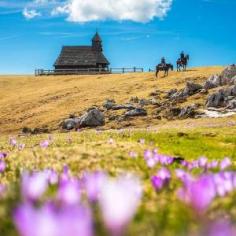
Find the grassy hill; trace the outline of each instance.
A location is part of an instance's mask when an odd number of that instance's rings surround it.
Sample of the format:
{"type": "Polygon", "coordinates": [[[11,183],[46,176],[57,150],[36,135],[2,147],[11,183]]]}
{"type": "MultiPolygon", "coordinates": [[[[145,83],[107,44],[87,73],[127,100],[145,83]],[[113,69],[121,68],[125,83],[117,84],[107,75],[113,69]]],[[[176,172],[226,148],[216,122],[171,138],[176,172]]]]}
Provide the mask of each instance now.
{"type": "MultiPolygon", "coordinates": [[[[157,119],[155,115],[155,106],[147,106],[148,117],[135,118],[122,122],[106,120],[105,131],[85,130],[79,132],[42,134],[34,135],[13,135],[26,126],[32,128],[47,126],[52,131],[58,130],[58,124],[70,114],[80,115],[89,107],[96,105],[101,108],[105,99],[115,99],[118,104],[128,102],[133,95],[142,98],[149,98],[151,93],[157,90],[162,91],[160,101],[168,90],[175,88],[182,89],[188,80],[201,84],[211,75],[222,71],[223,67],[209,67],[205,68],[193,68],[186,72],[173,72],[166,78],[156,79],[152,73],[113,75],[81,76],[53,76],[45,77],[23,76],[0,76],[0,220],[0,228],[1,236],[14,236],[19,235],[14,224],[13,213],[15,209],[21,202],[22,189],[20,177],[24,171],[44,171],[53,170],[59,178],[57,184],[48,186],[47,190],[34,205],[38,207],[48,201],[56,201],[60,185],[60,178],[64,177],[64,165],[69,168],[69,176],[83,184],[83,177],[85,173],[96,173],[96,171],[103,171],[110,176],[116,178],[125,173],[131,173],[140,178],[143,195],[136,213],[124,235],[148,235],[152,236],[161,235],[165,236],[178,235],[211,235],[198,233],[223,217],[229,221],[236,222],[235,206],[236,174],[236,116],[211,119],[207,118],[176,120],[157,119]],[[216,174],[224,179],[220,190],[225,188],[230,193],[222,197],[216,197],[207,203],[205,211],[199,214],[194,207],[181,201],[178,196],[180,188],[185,186],[177,176],[176,171],[182,169],[187,175],[192,176],[199,181],[206,175],[210,178],[216,174]],[[162,168],[170,170],[171,181],[161,189],[156,189],[151,180],[162,168]],[[176,160],[169,164],[159,161],[152,167],[147,161],[154,158],[147,157],[147,153],[156,154],[161,158],[180,158],[190,165],[186,167],[183,163],[176,160]],[[230,157],[230,165],[221,170],[221,164],[225,157],[230,157]],[[233,173],[232,181],[235,186],[229,191],[230,181],[225,178],[233,173]],[[111,129],[128,127],[133,129],[111,130],[111,129]],[[200,167],[202,161],[208,160],[206,164],[200,167]],[[217,163],[216,167],[208,167],[213,163],[217,163]],[[197,159],[202,156],[209,159],[197,159]],[[198,162],[199,166],[192,167],[198,162]]],[[[86,199],[85,189],[80,189],[82,195],[81,202],[92,210],[94,226],[97,234],[103,236],[109,235],[104,226],[98,205],[90,205],[86,199]]],[[[177,106],[184,106],[194,103],[199,103],[202,109],[208,95],[196,94],[177,106]]],[[[208,196],[208,185],[201,188],[196,194],[202,204],[200,196],[208,196]]],[[[34,223],[34,218],[28,220],[29,229],[34,223]]],[[[35,230],[41,229],[41,224],[36,224],[35,230]]],[[[123,197],[126,199],[126,190],[123,197]]],[[[107,118],[108,113],[104,110],[107,118]]]]}
{"type": "MultiPolygon", "coordinates": [[[[201,68],[193,68],[186,72],[171,72],[168,77],[156,79],[153,73],[140,73],[119,75],[65,76],[48,76],[43,77],[25,76],[0,76],[0,105],[1,109],[0,118],[0,133],[15,133],[19,131],[24,127],[39,128],[47,126],[52,130],[58,128],[58,124],[70,114],[80,115],[88,108],[94,105],[101,106],[106,98],[114,99],[119,103],[128,102],[132,96],[137,96],[140,98],[147,98],[151,92],[156,90],[167,91],[173,88],[183,88],[187,81],[194,81],[202,84],[211,74],[220,73],[223,67],[203,67],[201,68]]],[[[124,124],[119,125],[114,122],[108,123],[104,128],[122,128],[122,126],[145,127],[150,126],[167,127],[175,127],[208,126],[209,122],[203,119],[192,122],[191,120],[185,121],[171,121],[173,122],[160,121],[152,117],[152,110],[149,110],[149,116],[146,118],[141,118],[130,121],[128,125],[124,124]]],[[[187,103],[199,102],[202,103],[205,97],[194,96],[189,99],[187,103]]],[[[225,119],[215,119],[214,123],[221,125],[225,123],[225,119]]]]}
{"type": "MultiPolygon", "coordinates": [[[[48,126],[49,129],[53,130],[57,129],[60,122],[70,114],[80,115],[88,108],[94,105],[101,106],[106,98],[114,99],[119,103],[128,102],[132,96],[137,96],[140,98],[147,98],[151,92],[156,90],[167,91],[173,88],[183,88],[187,81],[192,81],[202,83],[212,74],[218,73],[222,71],[223,67],[203,67],[201,68],[193,68],[186,72],[171,72],[169,76],[165,78],[155,78],[154,73],[142,73],[115,75],[71,76],[48,76],[43,77],[25,76],[0,76],[0,133],[6,134],[19,132],[23,127],[38,128],[48,126]]],[[[203,119],[183,121],[176,121],[168,122],[164,120],[160,121],[152,117],[153,110],[148,108],[149,116],[129,121],[129,124],[118,124],[115,122],[108,122],[105,128],[122,128],[122,126],[141,127],[155,126],[161,128],[173,127],[184,128],[199,126],[204,127],[213,125],[208,119],[203,119]]],[[[196,95],[190,98],[187,103],[199,102],[203,104],[205,97],[196,95]]],[[[215,126],[228,125],[224,122],[230,118],[214,119],[215,126]]]]}

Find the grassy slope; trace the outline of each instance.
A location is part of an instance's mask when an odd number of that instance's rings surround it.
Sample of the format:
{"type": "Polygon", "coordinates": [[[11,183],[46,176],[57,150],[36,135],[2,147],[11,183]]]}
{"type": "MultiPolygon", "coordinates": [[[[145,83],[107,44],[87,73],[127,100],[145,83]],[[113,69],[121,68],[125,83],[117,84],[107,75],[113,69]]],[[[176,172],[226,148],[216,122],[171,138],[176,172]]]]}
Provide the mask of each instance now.
{"type": "MultiPolygon", "coordinates": [[[[186,81],[192,80],[201,83],[210,75],[221,71],[223,67],[210,67],[206,68],[196,68],[182,73],[172,72],[168,78],[161,78],[156,80],[153,73],[148,73],[117,75],[74,76],[39,77],[27,76],[0,76],[0,132],[5,134],[17,132],[25,126],[32,128],[41,127],[47,125],[51,128],[57,128],[59,122],[73,112],[78,115],[82,113],[90,106],[95,105],[101,106],[103,102],[106,98],[114,98],[118,103],[127,102],[131,96],[137,96],[141,98],[147,98],[149,94],[157,89],[167,91],[172,88],[180,88],[184,87],[186,81]]],[[[198,125],[202,127],[212,125],[212,122],[207,120],[187,121],[175,121],[173,122],[159,121],[150,116],[147,118],[142,118],[131,121],[131,125],[138,127],[156,126],[165,128],[170,127],[190,127],[198,125]]],[[[218,127],[227,122],[229,118],[224,119],[215,119],[214,122],[218,127]]],[[[193,96],[187,103],[203,101],[204,97],[193,96]]],[[[115,123],[106,125],[106,128],[117,128],[118,124],[115,123]]]]}
{"type": "MultiPolygon", "coordinates": [[[[0,202],[0,231],[3,236],[16,235],[10,222],[11,208],[15,206],[16,198],[14,183],[18,181],[20,172],[24,169],[34,169],[53,168],[61,172],[63,165],[68,164],[75,175],[81,175],[84,170],[105,170],[113,176],[128,170],[137,174],[141,178],[144,188],[144,197],[138,213],[130,227],[128,235],[162,235],[166,236],[179,235],[184,235],[184,231],[188,225],[194,228],[196,221],[188,216],[188,210],[178,203],[175,193],[177,187],[175,181],[169,189],[157,195],[152,188],[150,178],[161,166],[156,166],[153,170],[148,169],[143,159],[143,150],[158,148],[161,153],[177,156],[181,156],[188,160],[195,159],[203,155],[211,159],[221,159],[226,156],[231,157],[234,163],[233,167],[235,170],[236,146],[236,134],[235,117],[219,119],[204,119],[177,121],[170,122],[154,120],[150,117],[132,120],[133,124],[137,127],[155,126],[158,132],[153,129],[149,130],[143,129],[97,132],[93,130],[73,133],[53,134],[53,143],[48,149],[42,150],[39,146],[40,141],[47,139],[48,135],[39,135],[17,138],[19,143],[26,143],[26,148],[22,151],[15,150],[8,145],[8,136],[0,135],[0,149],[9,152],[9,156],[6,160],[8,168],[1,176],[1,183],[11,183],[12,196],[5,202],[0,202]],[[138,159],[131,159],[128,154],[131,150],[138,153],[138,159]],[[138,139],[145,138],[145,144],[139,144],[138,139]],[[114,144],[109,144],[110,137],[114,140],[114,144]]],[[[43,77],[39,78],[13,76],[0,78],[0,132],[7,134],[19,131],[23,126],[36,127],[48,124],[56,127],[59,121],[71,113],[80,113],[93,104],[100,105],[106,97],[113,98],[120,102],[126,102],[131,96],[148,97],[149,93],[157,89],[166,90],[176,87],[180,88],[184,87],[186,80],[194,80],[202,83],[210,74],[220,72],[223,68],[217,67],[201,68],[184,73],[173,72],[168,78],[155,80],[152,74],[146,73],[142,74],[96,76],[43,77]]],[[[226,198],[226,203],[220,200],[216,201],[208,213],[218,214],[224,207],[231,217],[236,221],[235,207],[232,207],[236,198],[226,198]]],[[[192,96],[188,102],[198,102],[203,99],[192,96]]]]}

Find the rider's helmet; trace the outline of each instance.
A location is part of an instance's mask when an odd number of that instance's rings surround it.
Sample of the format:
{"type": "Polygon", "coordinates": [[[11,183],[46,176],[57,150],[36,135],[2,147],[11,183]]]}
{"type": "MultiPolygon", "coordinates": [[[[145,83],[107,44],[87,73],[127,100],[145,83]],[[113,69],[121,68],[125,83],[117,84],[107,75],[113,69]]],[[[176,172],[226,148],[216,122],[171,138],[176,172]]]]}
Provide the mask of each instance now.
{"type": "Polygon", "coordinates": [[[162,57],[161,60],[161,62],[165,62],[165,57],[162,57]]]}

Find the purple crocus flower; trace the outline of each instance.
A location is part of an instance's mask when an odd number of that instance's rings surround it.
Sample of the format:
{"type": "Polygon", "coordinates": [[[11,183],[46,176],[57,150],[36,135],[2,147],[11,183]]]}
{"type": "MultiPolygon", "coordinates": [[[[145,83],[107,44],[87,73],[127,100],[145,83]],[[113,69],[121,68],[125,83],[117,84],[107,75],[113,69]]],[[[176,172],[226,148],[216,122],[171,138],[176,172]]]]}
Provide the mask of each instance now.
{"type": "Polygon", "coordinates": [[[214,169],[218,167],[219,163],[218,161],[214,160],[213,161],[208,163],[207,168],[210,169],[214,169]]]}
{"type": "Polygon", "coordinates": [[[155,159],[153,158],[148,158],[147,160],[146,158],[146,163],[149,168],[153,168],[157,163],[155,159]]]}
{"type": "Polygon", "coordinates": [[[218,220],[215,222],[211,223],[207,230],[206,234],[203,235],[210,236],[232,236],[236,235],[236,229],[232,224],[232,223],[226,220],[218,220]]]}
{"type": "Polygon", "coordinates": [[[20,206],[15,210],[13,218],[17,229],[21,236],[63,236],[67,235],[80,236],[92,236],[93,234],[92,219],[91,215],[90,210],[84,207],[78,205],[72,207],[68,206],[58,209],[51,204],[46,204],[39,208],[35,208],[32,204],[26,203],[20,206]]]}
{"type": "Polygon", "coordinates": [[[44,172],[34,172],[31,174],[27,173],[29,172],[24,172],[22,176],[21,188],[21,192],[24,199],[26,200],[30,200],[34,201],[37,200],[44,194],[47,189],[48,185],[48,177],[46,173],[44,172]]]}
{"type": "Polygon", "coordinates": [[[50,144],[49,140],[45,140],[40,142],[40,147],[43,149],[49,148],[48,147],[50,144]]]}
{"type": "Polygon", "coordinates": [[[108,228],[112,235],[122,235],[123,231],[133,217],[136,211],[141,199],[142,193],[142,189],[139,181],[136,177],[126,176],[122,176],[114,180],[106,180],[101,190],[101,194],[99,200],[100,205],[102,212],[103,217],[106,227],[108,228]]]}
{"type": "Polygon", "coordinates": [[[21,151],[25,148],[25,144],[18,144],[18,150],[21,151]]]}
{"type": "Polygon", "coordinates": [[[70,179],[70,180],[62,182],[59,187],[57,195],[57,199],[61,202],[66,205],[75,205],[79,203],[81,194],[80,187],[78,181],[75,179],[70,179]]]}
{"type": "Polygon", "coordinates": [[[83,184],[87,195],[89,200],[92,202],[96,202],[99,198],[101,191],[101,189],[104,183],[107,179],[107,175],[103,172],[95,172],[93,173],[85,173],[83,180],[83,184]]]}
{"type": "Polygon", "coordinates": [[[156,175],[151,178],[151,180],[152,184],[156,191],[159,191],[164,187],[168,185],[171,178],[171,173],[166,168],[162,168],[162,169],[158,171],[156,175]]]}
{"type": "Polygon", "coordinates": [[[232,164],[231,160],[227,157],[221,161],[220,165],[220,169],[223,170],[231,166],[232,164]]]}
{"type": "Polygon", "coordinates": [[[14,147],[17,145],[17,140],[15,138],[11,137],[10,136],[9,143],[10,145],[14,147]]]}
{"type": "Polygon", "coordinates": [[[178,195],[181,200],[190,205],[199,213],[203,213],[208,207],[211,203],[216,195],[214,183],[211,175],[207,176],[203,176],[199,177],[199,179],[192,181],[187,181],[182,189],[179,190],[178,195]]]}
{"type": "Polygon", "coordinates": [[[134,151],[130,151],[129,154],[130,157],[134,159],[138,157],[138,154],[134,151]]]}
{"type": "Polygon", "coordinates": [[[57,172],[52,169],[47,169],[46,168],[45,173],[47,176],[49,184],[54,185],[58,183],[59,182],[59,178],[57,172]]]}
{"type": "Polygon", "coordinates": [[[200,157],[198,160],[198,166],[201,168],[206,168],[208,164],[208,159],[205,157],[200,157]]]}
{"type": "Polygon", "coordinates": [[[0,159],[5,159],[7,157],[7,153],[3,152],[0,152],[0,159]]]}
{"type": "Polygon", "coordinates": [[[164,183],[163,179],[159,178],[161,177],[156,176],[152,176],[151,181],[153,186],[156,191],[159,191],[164,187],[164,183]]]}
{"type": "Polygon", "coordinates": [[[144,159],[147,160],[153,158],[153,152],[150,150],[146,150],[144,153],[144,159]]]}
{"type": "Polygon", "coordinates": [[[6,167],[6,163],[2,160],[0,160],[0,173],[3,173],[5,171],[6,167]]]}
{"type": "Polygon", "coordinates": [[[181,180],[184,184],[188,182],[193,180],[193,177],[188,173],[181,169],[176,169],[175,172],[177,178],[181,180]]]}

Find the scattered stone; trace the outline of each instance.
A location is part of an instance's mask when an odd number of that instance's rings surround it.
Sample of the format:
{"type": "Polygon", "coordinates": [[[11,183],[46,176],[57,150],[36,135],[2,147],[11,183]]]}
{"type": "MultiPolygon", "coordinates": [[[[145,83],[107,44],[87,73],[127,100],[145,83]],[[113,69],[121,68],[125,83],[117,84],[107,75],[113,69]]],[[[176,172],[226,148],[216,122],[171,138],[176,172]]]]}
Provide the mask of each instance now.
{"type": "Polygon", "coordinates": [[[172,89],[168,91],[166,96],[165,97],[166,99],[167,97],[167,99],[172,97],[172,96],[178,92],[178,90],[176,89],[172,89]]]}
{"type": "Polygon", "coordinates": [[[236,99],[232,99],[234,100],[230,100],[227,107],[225,108],[230,109],[232,109],[230,110],[236,109],[236,99]]]}
{"type": "Polygon", "coordinates": [[[194,105],[186,106],[188,107],[181,108],[181,110],[178,116],[180,119],[195,118],[198,113],[196,111],[197,107],[194,103],[194,105]]]}
{"type": "Polygon", "coordinates": [[[236,95],[236,85],[229,87],[225,89],[220,89],[218,92],[214,93],[208,97],[206,104],[207,107],[213,107],[217,108],[222,107],[233,107],[233,104],[230,103],[231,100],[235,99],[236,95]]]}
{"type": "Polygon", "coordinates": [[[99,109],[95,108],[91,109],[90,109],[80,118],[79,127],[94,127],[101,126],[105,125],[105,119],[104,115],[99,109]]]}
{"type": "Polygon", "coordinates": [[[131,104],[127,104],[123,105],[116,105],[112,107],[112,110],[123,110],[121,109],[132,110],[136,108],[136,107],[131,104]]]}
{"type": "Polygon", "coordinates": [[[75,129],[78,124],[79,124],[80,120],[77,118],[70,118],[65,120],[64,120],[61,125],[63,129],[67,130],[71,130],[75,129]]]}
{"type": "Polygon", "coordinates": [[[141,108],[136,108],[134,109],[129,111],[125,113],[125,117],[129,117],[142,116],[147,116],[147,111],[145,109],[141,108]]]}
{"type": "Polygon", "coordinates": [[[181,108],[177,107],[169,107],[171,108],[167,109],[164,115],[164,117],[168,119],[168,120],[175,119],[173,118],[178,117],[181,111],[181,108]]]}
{"type": "Polygon", "coordinates": [[[108,99],[103,103],[103,107],[107,109],[108,110],[112,109],[116,104],[115,100],[111,99],[108,99]]]}
{"type": "Polygon", "coordinates": [[[206,106],[209,107],[225,107],[226,105],[225,94],[224,96],[223,90],[221,90],[219,91],[215,93],[214,93],[207,98],[206,106]]]}
{"type": "Polygon", "coordinates": [[[201,89],[199,93],[203,95],[204,95],[208,94],[208,90],[206,89],[202,89],[202,91],[201,89]]]}
{"type": "Polygon", "coordinates": [[[231,79],[236,76],[236,65],[234,64],[232,65],[231,65],[225,68],[221,74],[220,75],[221,81],[221,85],[224,85],[231,84],[231,79]]]}
{"type": "Polygon", "coordinates": [[[211,75],[205,83],[203,87],[207,90],[215,88],[221,85],[221,79],[219,75],[211,75]]]}
{"type": "Polygon", "coordinates": [[[187,97],[190,96],[191,96],[199,92],[203,89],[203,86],[202,85],[191,82],[187,82],[186,86],[183,91],[183,95],[187,97]]]}

